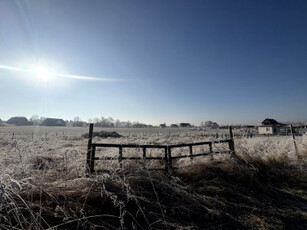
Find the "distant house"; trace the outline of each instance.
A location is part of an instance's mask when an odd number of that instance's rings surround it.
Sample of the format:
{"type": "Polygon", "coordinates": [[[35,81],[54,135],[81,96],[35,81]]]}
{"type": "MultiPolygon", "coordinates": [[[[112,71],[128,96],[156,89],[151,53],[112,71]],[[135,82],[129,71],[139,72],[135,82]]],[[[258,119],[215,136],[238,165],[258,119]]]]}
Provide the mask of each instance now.
{"type": "Polygon", "coordinates": [[[180,125],[178,126],[183,127],[192,127],[190,123],[180,123],[180,125]]]}
{"type": "Polygon", "coordinates": [[[47,118],[43,121],[42,125],[47,126],[65,126],[66,124],[66,122],[62,119],[51,118],[47,118]]]}
{"type": "Polygon", "coordinates": [[[29,120],[25,117],[13,117],[11,118],[5,123],[18,126],[26,126],[31,125],[31,121],[30,123],[29,120]]]}
{"type": "Polygon", "coordinates": [[[171,124],[170,127],[173,128],[178,128],[178,125],[176,124],[171,124]]]}
{"type": "Polygon", "coordinates": [[[164,123],[165,124],[160,124],[160,128],[166,128],[166,124],[164,123]]]}
{"type": "Polygon", "coordinates": [[[274,135],[283,133],[283,130],[287,129],[288,127],[287,125],[277,122],[276,120],[267,118],[259,125],[258,126],[258,133],[261,134],[270,135],[274,135]]]}

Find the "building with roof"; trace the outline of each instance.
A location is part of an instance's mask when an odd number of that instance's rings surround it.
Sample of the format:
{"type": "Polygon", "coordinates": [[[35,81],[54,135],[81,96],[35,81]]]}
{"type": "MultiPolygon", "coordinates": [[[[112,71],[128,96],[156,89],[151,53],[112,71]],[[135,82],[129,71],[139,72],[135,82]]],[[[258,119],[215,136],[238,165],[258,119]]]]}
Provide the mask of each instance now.
{"type": "Polygon", "coordinates": [[[30,123],[29,120],[25,117],[13,117],[11,118],[7,121],[6,122],[7,124],[19,126],[27,126],[31,125],[31,121],[30,123]]]}
{"type": "Polygon", "coordinates": [[[267,118],[259,125],[258,126],[258,132],[259,134],[270,135],[275,135],[284,133],[284,131],[288,129],[288,125],[277,122],[276,120],[267,118]]]}
{"type": "Polygon", "coordinates": [[[51,118],[47,118],[43,121],[42,125],[45,126],[66,126],[66,122],[62,119],[51,118]]]}
{"type": "Polygon", "coordinates": [[[189,123],[180,123],[180,125],[178,126],[183,127],[191,127],[193,126],[189,123]]]}

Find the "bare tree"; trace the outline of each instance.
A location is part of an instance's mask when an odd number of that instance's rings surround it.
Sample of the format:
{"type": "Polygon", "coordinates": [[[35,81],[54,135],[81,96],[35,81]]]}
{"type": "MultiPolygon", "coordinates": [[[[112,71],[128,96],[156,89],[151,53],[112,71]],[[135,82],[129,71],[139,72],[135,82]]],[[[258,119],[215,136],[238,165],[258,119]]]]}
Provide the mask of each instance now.
{"type": "Polygon", "coordinates": [[[40,125],[41,123],[40,119],[38,115],[33,115],[30,119],[30,123],[31,121],[33,125],[40,125]]]}
{"type": "Polygon", "coordinates": [[[120,120],[118,118],[115,122],[115,127],[117,127],[117,129],[120,125],[120,120]]]}

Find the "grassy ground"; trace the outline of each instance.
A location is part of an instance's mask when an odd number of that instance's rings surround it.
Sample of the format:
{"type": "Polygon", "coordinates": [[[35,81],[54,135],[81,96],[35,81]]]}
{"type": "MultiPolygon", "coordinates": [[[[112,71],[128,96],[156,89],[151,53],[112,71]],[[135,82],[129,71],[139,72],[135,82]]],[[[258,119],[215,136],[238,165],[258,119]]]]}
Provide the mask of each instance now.
{"type": "MultiPolygon", "coordinates": [[[[160,172],[149,171],[136,164],[130,164],[120,171],[113,166],[110,173],[86,177],[85,172],[85,161],[86,139],[82,139],[80,130],[78,135],[71,135],[66,138],[55,136],[47,140],[42,135],[39,140],[21,139],[14,140],[4,136],[0,139],[1,160],[0,209],[0,229],[152,229],[307,229],[307,188],[306,137],[297,140],[300,156],[299,161],[294,153],[291,139],[283,138],[264,138],[235,140],[238,159],[234,159],[227,155],[212,157],[192,162],[189,166],[165,175],[160,172]]],[[[190,142],[202,140],[192,136],[171,135],[167,132],[163,135],[141,133],[134,136],[103,140],[105,142],[125,143],[138,141],[142,143],[190,142]]]]}

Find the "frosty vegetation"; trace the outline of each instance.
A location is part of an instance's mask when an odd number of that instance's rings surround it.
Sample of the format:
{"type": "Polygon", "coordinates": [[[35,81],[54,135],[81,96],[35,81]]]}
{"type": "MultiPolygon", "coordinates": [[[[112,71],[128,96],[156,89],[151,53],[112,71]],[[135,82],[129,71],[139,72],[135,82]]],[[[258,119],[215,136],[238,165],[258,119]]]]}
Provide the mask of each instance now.
{"type": "MultiPolygon", "coordinates": [[[[301,136],[296,139],[299,155],[294,151],[292,139],[288,136],[278,137],[260,137],[248,138],[243,136],[235,138],[235,147],[239,159],[235,159],[226,154],[221,154],[198,158],[193,160],[181,159],[174,163],[183,168],[166,175],[161,172],[148,171],[136,162],[127,162],[122,170],[118,170],[117,162],[101,163],[96,166],[109,170],[109,173],[90,176],[86,175],[86,159],[87,139],[81,136],[88,132],[88,128],[46,127],[0,127],[0,203],[0,229],[164,229],[208,229],[225,228],[248,229],[252,228],[267,229],[306,229],[307,223],[307,187],[306,168],[307,136],[301,136]]],[[[205,130],[187,129],[105,129],[95,128],[95,131],[115,131],[123,137],[116,138],[94,138],[93,142],[132,144],[167,144],[188,143],[225,138],[226,132],[216,135],[216,131],[207,134],[205,130]]],[[[102,149],[97,155],[107,154],[111,156],[117,156],[117,150],[102,149]]],[[[127,156],[138,154],[138,149],[132,149],[123,153],[127,156]]],[[[185,148],[175,154],[184,154],[185,148]]],[[[156,154],[153,150],[150,154],[156,154]]]]}

